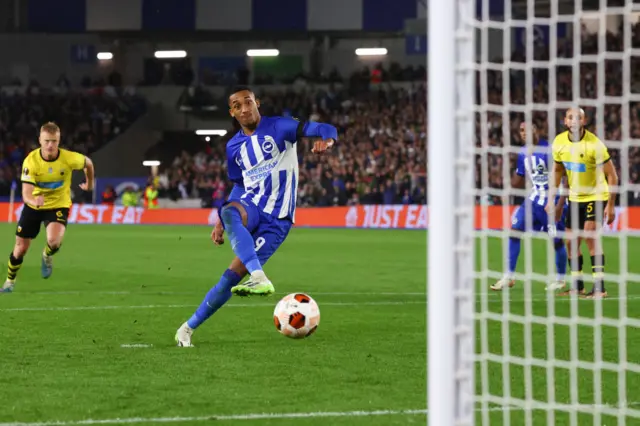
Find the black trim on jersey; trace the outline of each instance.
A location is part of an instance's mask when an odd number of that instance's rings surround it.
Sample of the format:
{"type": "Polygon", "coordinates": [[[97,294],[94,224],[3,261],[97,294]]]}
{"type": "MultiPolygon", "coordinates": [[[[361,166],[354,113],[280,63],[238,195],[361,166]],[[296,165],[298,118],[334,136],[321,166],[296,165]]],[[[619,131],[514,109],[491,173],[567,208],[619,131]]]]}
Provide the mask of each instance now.
{"type": "Polygon", "coordinates": [[[604,165],[605,164],[610,161],[611,161],[611,157],[609,157],[609,158],[601,163],[598,164],[598,166],[604,165]]]}
{"type": "Polygon", "coordinates": [[[585,129],[583,129],[582,134],[579,140],[577,141],[572,140],[572,133],[569,129],[568,133],[568,137],[569,141],[573,143],[577,143],[582,142],[586,135],[587,130],[585,129]]]}
{"type": "Polygon", "coordinates": [[[296,132],[296,141],[299,141],[303,136],[304,138],[304,129],[305,123],[303,122],[299,122],[296,132]]]}
{"type": "Polygon", "coordinates": [[[43,161],[48,162],[54,162],[58,160],[60,156],[61,152],[59,148],[58,151],[58,153],[56,157],[53,159],[49,160],[45,159],[42,153],[42,149],[41,148],[37,151],[39,151],[40,156],[43,161]]]}
{"type": "Polygon", "coordinates": [[[21,179],[21,183],[25,183],[30,184],[34,186],[36,185],[34,181],[29,181],[21,179]]]}
{"type": "Polygon", "coordinates": [[[564,166],[564,162],[562,161],[561,161],[554,160],[556,164],[563,164],[564,166]]]}

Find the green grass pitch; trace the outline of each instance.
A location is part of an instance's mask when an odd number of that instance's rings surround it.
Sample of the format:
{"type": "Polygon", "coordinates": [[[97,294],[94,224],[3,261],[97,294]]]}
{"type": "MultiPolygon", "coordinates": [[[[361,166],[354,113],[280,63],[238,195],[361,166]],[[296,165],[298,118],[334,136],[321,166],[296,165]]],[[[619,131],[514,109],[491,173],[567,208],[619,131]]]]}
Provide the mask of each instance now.
{"type": "MultiPolygon", "coordinates": [[[[174,424],[205,424],[216,418],[215,425],[391,425],[424,424],[426,415],[403,412],[426,409],[426,376],[425,233],[417,231],[316,230],[296,229],[266,267],[279,293],[273,298],[234,299],[193,335],[196,348],[175,348],[173,340],[174,331],[191,313],[231,260],[230,247],[214,248],[206,227],[96,226],[70,226],[50,281],[39,278],[39,254],[44,238],[40,236],[21,270],[15,294],[0,295],[0,402],[0,425],[17,422],[75,424],[83,420],[138,419],[136,424],[154,424],[153,419],[182,418],[174,424]],[[296,291],[308,292],[319,302],[322,318],[317,334],[308,339],[294,342],[276,333],[271,314],[279,296],[296,291]]],[[[532,357],[547,360],[548,331],[553,330],[556,360],[571,359],[569,326],[531,325],[532,357]]],[[[495,355],[503,354],[503,330],[507,331],[511,356],[525,357],[525,327],[519,323],[488,320],[487,325],[488,350],[495,355]]],[[[527,300],[531,300],[531,313],[543,319],[548,315],[543,283],[533,283],[531,298],[525,296],[522,284],[511,290],[508,304],[511,314],[524,315],[527,300]]],[[[640,289],[630,282],[628,298],[617,300],[617,285],[609,285],[610,299],[601,303],[603,317],[618,318],[620,305],[626,306],[629,317],[640,317],[640,289]]],[[[526,412],[492,402],[486,415],[492,425],[525,425],[526,412]]],[[[602,359],[612,363],[620,362],[618,327],[602,327],[602,359]]],[[[510,394],[517,399],[526,397],[526,368],[512,361],[508,374],[510,394]]],[[[503,396],[505,371],[503,363],[491,361],[487,364],[488,389],[495,397],[503,396]]],[[[555,402],[572,405],[569,369],[555,370],[555,402]]],[[[578,403],[593,405],[594,376],[591,370],[578,370],[578,403]]],[[[579,358],[587,362],[595,359],[593,327],[579,326],[579,358]]],[[[541,403],[547,400],[547,374],[545,368],[532,366],[532,396],[541,403]]],[[[602,373],[603,404],[619,404],[617,373],[602,373]]],[[[627,361],[640,364],[640,330],[626,326],[627,361]]],[[[618,238],[606,240],[608,271],[619,272],[618,238]]],[[[500,240],[489,239],[489,267],[498,272],[502,265],[500,240]]],[[[626,373],[627,405],[640,401],[637,392],[640,380],[635,373],[626,373]]],[[[537,240],[532,255],[536,272],[546,273],[545,245],[537,240]]],[[[634,254],[640,254],[640,241],[628,239],[629,270],[640,273],[634,254]]],[[[502,314],[501,293],[486,294],[490,313],[502,314]]],[[[598,306],[592,301],[579,301],[580,317],[592,319],[598,306]]],[[[554,301],[554,317],[571,317],[569,301],[554,301]]],[[[13,226],[4,224],[0,228],[7,255],[13,243],[13,226]]],[[[533,424],[546,424],[547,412],[533,411],[533,424]]],[[[555,425],[569,425],[570,418],[558,410],[555,425]]],[[[476,390],[482,392],[482,368],[477,365],[476,390]]],[[[579,424],[594,424],[592,415],[579,415],[579,424]]],[[[600,425],[618,425],[616,418],[604,416],[600,425]]],[[[481,327],[477,328],[476,349],[481,350],[481,327]]],[[[483,286],[479,286],[477,308],[481,306],[483,286]]],[[[526,255],[523,247],[521,268],[526,255]]]]}
{"type": "MultiPolygon", "coordinates": [[[[21,270],[14,293],[0,296],[0,423],[74,421],[90,419],[185,417],[181,423],[202,424],[197,418],[231,415],[214,423],[218,425],[387,425],[424,424],[425,414],[395,414],[360,417],[345,412],[360,411],[426,409],[426,341],[425,268],[426,238],[423,232],[387,232],[296,229],[266,267],[279,293],[271,298],[234,298],[194,334],[195,348],[176,348],[173,339],[176,330],[192,313],[233,257],[229,245],[215,247],[209,239],[210,229],[203,227],[99,226],[70,225],[61,252],[56,255],[54,273],[48,281],[40,278],[39,255],[44,240],[41,234],[21,270]],[[272,312],[280,296],[294,291],[307,292],[319,302],[322,320],[317,332],[307,340],[290,340],[276,332],[272,312]],[[251,413],[304,413],[300,418],[251,419],[251,413]],[[338,412],[344,416],[328,418],[305,415],[316,412],[338,412]],[[120,347],[138,344],[154,346],[133,348],[120,347]]],[[[11,250],[14,226],[0,226],[6,254],[11,250]]]]}

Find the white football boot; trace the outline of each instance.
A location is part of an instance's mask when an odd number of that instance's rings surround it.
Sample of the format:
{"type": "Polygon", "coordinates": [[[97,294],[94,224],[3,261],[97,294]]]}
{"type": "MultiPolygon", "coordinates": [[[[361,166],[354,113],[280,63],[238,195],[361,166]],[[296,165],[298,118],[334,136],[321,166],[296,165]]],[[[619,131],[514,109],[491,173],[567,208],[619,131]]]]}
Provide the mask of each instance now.
{"type": "Polygon", "coordinates": [[[191,338],[194,330],[187,325],[186,321],[177,331],[175,336],[175,340],[177,344],[177,346],[182,347],[195,347],[191,342],[191,338]]]}
{"type": "Polygon", "coordinates": [[[9,293],[13,292],[15,281],[12,281],[7,279],[4,284],[0,289],[0,293],[9,293]]]}
{"type": "Polygon", "coordinates": [[[498,281],[493,285],[490,286],[490,289],[494,291],[501,291],[506,288],[508,287],[509,288],[514,287],[515,283],[514,279],[508,277],[504,277],[498,281]]]}
{"type": "Polygon", "coordinates": [[[557,280],[553,282],[546,286],[546,290],[549,291],[556,291],[564,289],[566,285],[566,282],[561,280],[557,280]]]}

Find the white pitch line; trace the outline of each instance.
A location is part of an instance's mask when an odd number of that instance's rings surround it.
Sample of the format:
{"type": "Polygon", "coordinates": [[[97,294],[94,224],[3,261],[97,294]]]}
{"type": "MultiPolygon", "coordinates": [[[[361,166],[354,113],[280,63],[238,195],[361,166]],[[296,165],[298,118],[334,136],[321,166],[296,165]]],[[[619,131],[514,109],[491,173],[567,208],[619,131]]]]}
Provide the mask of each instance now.
{"type": "MultiPolygon", "coordinates": [[[[428,409],[415,409],[411,410],[386,410],[364,411],[322,412],[277,413],[266,413],[198,416],[190,417],[170,417],[148,418],[138,417],[132,418],[95,419],[60,421],[0,423],[0,426],[66,426],[89,425],[124,424],[147,423],[174,423],[179,422],[183,423],[211,421],[225,421],[268,420],[306,418],[359,417],[388,416],[423,415],[428,415],[428,409]]],[[[602,408],[612,408],[612,405],[592,405],[580,404],[578,405],[561,407],[562,412],[571,409],[587,409],[591,408],[595,411],[602,408]]],[[[524,407],[510,405],[501,406],[495,405],[486,410],[490,412],[509,411],[526,411],[524,407]]],[[[554,409],[554,407],[538,406],[531,406],[528,410],[535,411],[554,409]]],[[[473,412],[483,412],[482,407],[476,407],[473,412]]],[[[626,407],[638,405],[638,403],[633,402],[626,404],[626,407]]]]}
{"type": "MultiPolygon", "coordinates": [[[[18,294],[25,295],[144,295],[148,296],[161,295],[199,295],[204,294],[204,291],[155,291],[151,290],[147,291],[85,291],[80,290],[76,291],[22,291],[18,294]]],[[[344,296],[353,295],[389,296],[426,296],[426,292],[311,292],[305,291],[305,293],[319,296],[346,295],[344,296]]],[[[277,292],[274,294],[283,296],[295,292],[277,292]]]]}
{"type": "MultiPolygon", "coordinates": [[[[120,306],[90,306],[42,307],[1,308],[0,312],[44,311],[72,311],[95,310],[108,310],[131,309],[162,309],[185,308],[193,308],[197,305],[186,305],[151,305],[129,306],[120,305],[120,306]]],[[[383,306],[406,305],[426,305],[426,301],[422,301],[384,302],[328,302],[322,303],[322,306],[349,306],[353,307],[364,306],[383,306]]],[[[225,308],[232,308],[269,307],[273,307],[275,303],[236,304],[231,304],[225,305],[225,308]]]]}
{"type": "Polygon", "coordinates": [[[120,347],[123,348],[148,348],[153,347],[153,344],[121,344],[120,347]]]}
{"type": "MultiPolygon", "coordinates": [[[[78,311],[101,310],[117,310],[136,309],[140,310],[149,309],[168,309],[195,308],[197,305],[183,304],[177,305],[138,305],[134,306],[120,305],[88,306],[36,307],[0,308],[0,312],[58,311],[78,311]]],[[[336,307],[343,306],[357,307],[364,306],[392,306],[415,305],[424,305],[426,309],[427,299],[422,300],[406,301],[364,302],[323,302],[319,304],[322,306],[332,306],[336,307]]],[[[275,303],[259,303],[251,304],[234,303],[223,306],[228,308],[272,307],[275,303]]],[[[548,296],[539,296],[541,297],[521,298],[510,298],[507,303],[520,303],[529,301],[534,302],[547,302],[548,296]]],[[[609,297],[601,302],[606,304],[608,300],[628,300],[626,301],[640,300],[640,295],[630,295],[625,297],[609,297]]],[[[503,303],[502,297],[498,295],[494,297],[488,295],[488,303],[493,305],[503,303]]],[[[563,298],[552,297],[557,302],[569,302],[573,299],[569,297],[563,298]]],[[[582,304],[595,303],[595,301],[580,300],[582,304]]],[[[478,302],[482,294],[476,294],[478,302]]]]}
{"type": "Polygon", "coordinates": [[[194,417],[172,417],[150,418],[120,418],[96,420],[92,419],[73,421],[54,421],[30,423],[0,423],[0,426],[56,426],[122,424],[147,423],[164,423],[187,422],[250,420],[264,420],[306,418],[354,417],[390,416],[427,414],[427,409],[421,410],[388,410],[366,411],[324,412],[290,413],[264,413],[229,415],[213,415],[194,417]]]}

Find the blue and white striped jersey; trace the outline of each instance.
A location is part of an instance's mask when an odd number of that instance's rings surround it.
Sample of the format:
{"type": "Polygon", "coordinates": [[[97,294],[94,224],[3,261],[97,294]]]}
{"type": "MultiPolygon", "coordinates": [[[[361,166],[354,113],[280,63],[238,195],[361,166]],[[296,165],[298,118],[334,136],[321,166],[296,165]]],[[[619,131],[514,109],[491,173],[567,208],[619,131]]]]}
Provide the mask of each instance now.
{"type": "Polygon", "coordinates": [[[547,204],[549,189],[549,167],[551,154],[548,149],[549,145],[548,140],[540,139],[538,143],[534,148],[533,152],[529,152],[528,148],[524,147],[519,154],[517,161],[516,174],[520,176],[528,175],[531,181],[533,187],[528,199],[534,204],[544,206],[547,204]]]}
{"type": "Polygon", "coordinates": [[[294,223],[299,173],[296,141],[303,136],[308,137],[337,138],[337,130],[332,126],[320,123],[301,123],[295,119],[284,117],[262,117],[254,133],[248,136],[241,130],[227,142],[226,150],[229,179],[236,184],[229,198],[238,198],[254,203],[262,212],[280,219],[289,218],[294,223]]]}

